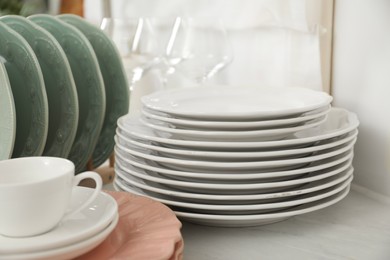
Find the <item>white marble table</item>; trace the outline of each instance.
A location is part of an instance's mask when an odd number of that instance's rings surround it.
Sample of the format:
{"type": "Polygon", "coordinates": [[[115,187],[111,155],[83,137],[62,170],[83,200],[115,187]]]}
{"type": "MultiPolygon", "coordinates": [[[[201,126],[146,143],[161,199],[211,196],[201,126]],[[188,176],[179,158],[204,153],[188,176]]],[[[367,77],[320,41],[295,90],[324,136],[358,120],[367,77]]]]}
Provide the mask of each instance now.
{"type": "Polygon", "coordinates": [[[182,230],[185,244],[184,260],[208,260],[219,259],[223,260],[280,259],[342,259],[385,260],[390,259],[390,206],[366,196],[353,189],[344,200],[328,208],[315,212],[291,218],[282,222],[264,226],[247,228],[219,228],[202,226],[184,222],[182,230]]]}
{"type": "MultiPolygon", "coordinates": [[[[315,212],[294,217],[278,223],[258,227],[236,228],[221,228],[198,225],[183,221],[182,234],[184,238],[184,260],[266,260],[270,259],[275,260],[283,259],[294,260],[315,260],[319,259],[344,260],[348,259],[361,260],[390,260],[390,203],[385,203],[374,199],[352,188],[348,196],[340,202],[327,208],[315,212]]],[[[112,185],[105,185],[105,189],[113,189],[112,185]]]]}

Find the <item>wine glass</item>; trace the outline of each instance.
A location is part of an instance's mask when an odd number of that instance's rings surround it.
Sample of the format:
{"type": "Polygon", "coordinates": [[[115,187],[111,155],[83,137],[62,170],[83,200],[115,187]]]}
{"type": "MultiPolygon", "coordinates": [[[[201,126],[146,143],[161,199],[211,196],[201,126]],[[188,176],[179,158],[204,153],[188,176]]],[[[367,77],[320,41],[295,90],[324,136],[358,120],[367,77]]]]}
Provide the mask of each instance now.
{"type": "Polygon", "coordinates": [[[163,42],[162,35],[161,23],[160,19],[154,18],[141,17],[139,18],[128,18],[123,20],[108,18],[104,18],[101,24],[101,29],[107,33],[115,43],[119,50],[130,84],[130,91],[132,91],[136,82],[140,80],[145,73],[161,62],[161,58],[164,53],[165,45],[163,42]]]}
{"type": "Polygon", "coordinates": [[[203,83],[229,64],[233,58],[233,52],[225,28],[220,20],[213,18],[206,18],[202,17],[196,18],[186,18],[178,17],[175,21],[170,38],[167,45],[165,56],[166,61],[178,71],[186,77],[194,80],[199,84],[203,83]]]}

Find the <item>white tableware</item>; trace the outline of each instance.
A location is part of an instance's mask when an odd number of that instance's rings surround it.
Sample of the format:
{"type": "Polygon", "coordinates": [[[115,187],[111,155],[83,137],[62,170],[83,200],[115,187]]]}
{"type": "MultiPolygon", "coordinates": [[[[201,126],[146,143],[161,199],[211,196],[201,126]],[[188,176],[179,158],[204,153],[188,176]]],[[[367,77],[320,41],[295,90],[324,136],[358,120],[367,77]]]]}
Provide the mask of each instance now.
{"type": "Polygon", "coordinates": [[[34,260],[32,259],[41,260],[66,259],[73,259],[82,255],[90,251],[96,247],[104,241],[111,233],[117,225],[120,217],[116,214],[110,224],[104,228],[104,229],[93,236],[89,237],[84,240],[68,245],[61,247],[44,250],[35,252],[21,253],[12,254],[1,256],[0,255],[0,259],[15,260],[34,260]]]}
{"type": "MultiPolygon", "coordinates": [[[[171,186],[160,184],[158,182],[154,182],[133,178],[134,182],[140,182],[150,186],[150,191],[163,195],[175,200],[200,203],[228,205],[233,204],[239,205],[259,203],[277,202],[284,201],[290,198],[310,193],[332,187],[346,180],[351,177],[353,173],[353,169],[346,170],[329,177],[307,183],[296,188],[289,189],[288,191],[266,193],[254,194],[234,194],[230,195],[222,194],[214,194],[208,193],[183,191],[171,186]]],[[[118,175],[122,180],[123,183],[131,184],[125,180],[130,176],[123,171],[120,171],[118,175]]],[[[145,189],[143,190],[146,192],[149,190],[145,189]]]]}
{"type": "Polygon", "coordinates": [[[166,113],[177,117],[216,120],[243,120],[278,118],[292,116],[294,117],[300,114],[329,105],[333,98],[324,92],[315,91],[305,88],[271,88],[214,86],[212,87],[207,87],[187,88],[156,92],[142,98],[142,102],[144,106],[152,110],[166,113]]]}
{"type": "Polygon", "coordinates": [[[208,172],[195,172],[171,170],[160,165],[153,161],[133,156],[123,156],[119,153],[116,154],[116,158],[127,167],[133,166],[144,170],[158,173],[161,175],[169,176],[169,178],[187,181],[199,182],[222,183],[231,183],[255,181],[258,182],[275,181],[286,180],[299,177],[311,172],[326,169],[340,164],[353,158],[353,151],[348,151],[339,155],[309,163],[304,167],[290,170],[280,171],[254,171],[247,173],[240,171],[222,172],[215,173],[210,171],[208,172]]]}
{"type": "MultiPolygon", "coordinates": [[[[5,255],[12,255],[43,252],[50,250],[62,248],[77,243],[95,236],[107,228],[115,219],[117,215],[118,207],[116,201],[109,195],[101,191],[95,200],[89,204],[89,206],[85,208],[75,215],[71,216],[51,231],[37,236],[18,238],[7,237],[0,235],[0,260],[5,255]]],[[[94,191],[92,189],[83,187],[74,187],[69,209],[75,209],[88,198],[89,198],[94,191]]]]}
{"type": "Polygon", "coordinates": [[[352,176],[345,181],[330,188],[312,193],[306,194],[297,198],[292,198],[281,202],[240,205],[241,204],[233,205],[227,205],[187,202],[177,200],[173,200],[166,196],[156,193],[147,192],[142,189],[138,189],[128,185],[128,181],[121,181],[120,177],[115,179],[115,183],[122,189],[152,198],[160,202],[170,206],[179,207],[187,211],[214,214],[238,215],[247,214],[254,214],[263,213],[271,211],[284,211],[286,208],[309,203],[315,201],[320,200],[338,193],[351,184],[352,176]]]}
{"type": "Polygon", "coordinates": [[[148,120],[143,117],[139,118],[140,122],[150,128],[155,130],[158,135],[161,130],[163,133],[170,133],[173,139],[193,140],[200,141],[259,141],[278,140],[300,131],[318,126],[326,121],[326,115],[322,116],[322,117],[309,121],[305,124],[296,126],[280,128],[243,131],[224,131],[202,130],[183,129],[179,129],[167,126],[167,124],[159,122],[155,120],[148,120]]]}
{"type": "Polygon", "coordinates": [[[156,142],[164,146],[170,146],[191,149],[201,149],[215,151],[231,151],[236,150],[247,151],[265,149],[278,149],[290,147],[297,147],[308,146],[320,141],[336,137],[350,132],[354,130],[358,127],[359,123],[357,116],[353,113],[341,108],[332,108],[328,115],[327,120],[322,124],[316,127],[297,132],[290,137],[283,140],[272,141],[232,142],[202,141],[194,141],[177,139],[173,139],[171,133],[157,132],[140,123],[138,119],[128,115],[121,117],[118,121],[118,132],[127,137],[156,142]]]}
{"type": "Polygon", "coordinates": [[[188,160],[176,159],[154,155],[150,150],[143,150],[129,149],[119,144],[116,145],[115,151],[125,157],[127,154],[154,161],[168,168],[182,170],[182,171],[215,172],[229,172],[239,170],[271,170],[291,169],[297,167],[299,167],[311,162],[324,159],[341,154],[352,149],[356,141],[356,138],[346,144],[336,147],[324,150],[309,156],[301,158],[274,160],[264,160],[244,162],[225,162],[188,160]]]}
{"type": "Polygon", "coordinates": [[[102,179],[97,173],[91,172],[85,172],[75,176],[75,168],[73,163],[66,159],[51,157],[27,157],[0,161],[0,234],[12,237],[24,237],[42,234],[56,227],[62,219],[65,220],[86,207],[99,195],[102,185],[102,179]],[[91,178],[96,182],[96,187],[92,195],[76,208],[67,212],[73,188],[82,180],[87,178],[91,178]]]}
{"type": "Polygon", "coordinates": [[[340,201],[348,195],[350,188],[349,186],[340,192],[334,195],[321,200],[309,203],[281,212],[275,213],[234,215],[210,214],[205,214],[189,212],[174,209],[174,211],[179,218],[186,221],[205,225],[227,227],[236,227],[255,226],[269,224],[285,220],[291,217],[319,210],[330,206],[340,201]]]}
{"type": "Polygon", "coordinates": [[[126,182],[136,187],[155,192],[160,192],[146,182],[163,184],[178,190],[201,193],[216,194],[224,194],[228,195],[237,194],[257,194],[283,191],[287,191],[293,188],[301,185],[333,176],[348,169],[351,165],[351,160],[343,164],[332,167],[328,169],[310,173],[306,176],[299,178],[290,180],[282,181],[259,183],[254,182],[252,183],[231,183],[227,184],[221,183],[204,183],[180,181],[168,179],[151,172],[147,172],[134,168],[130,169],[122,166],[119,161],[116,165],[116,171],[126,182]],[[144,181],[140,181],[138,180],[146,180],[144,181]]]}
{"type": "Polygon", "coordinates": [[[12,91],[7,72],[3,63],[0,62],[0,117],[0,160],[8,159],[11,157],[14,145],[16,132],[16,114],[14,100],[12,91]]]}
{"type": "Polygon", "coordinates": [[[145,140],[139,141],[133,138],[129,138],[117,131],[116,142],[129,149],[148,149],[155,152],[155,153],[164,157],[183,159],[205,160],[206,161],[210,160],[219,161],[249,161],[262,159],[295,158],[302,157],[311,153],[335,147],[347,143],[356,137],[358,133],[357,129],[352,131],[352,132],[339,137],[318,142],[318,143],[312,146],[302,148],[259,151],[206,151],[202,150],[180,149],[157,145],[152,142],[146,142],[145,140]]]}
{"type": "Polygon", "coordinates": [[[140,112],[147,118],[158,120],[162,122],[168,123],[178,128],[196,129],[211,130],[254,130],[274,128],[290,126],[295,126],[317,118],[321,117],[325,115],[330,111],[331,108],[330,105],[325,108],[320,108],[303,114],[298,117],[275,119],[255,121],[221,121],[199,120],[194,120],[182,118],[177,118],[172,116],[168,114],[162,113],[148,109],[145,106],[140,112]]]}

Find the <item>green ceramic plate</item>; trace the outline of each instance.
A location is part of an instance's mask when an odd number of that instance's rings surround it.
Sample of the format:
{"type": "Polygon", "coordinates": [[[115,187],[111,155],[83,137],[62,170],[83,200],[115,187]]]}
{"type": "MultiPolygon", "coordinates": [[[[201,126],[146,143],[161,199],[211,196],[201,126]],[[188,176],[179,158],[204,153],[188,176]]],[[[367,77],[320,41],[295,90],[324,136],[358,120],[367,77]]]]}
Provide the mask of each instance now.
{"type": "Polygon", "coordinates": [[[5,65],[11,86],[14,98],[16,114],[16,133],[14,147],[12,157],[33,156],[38,156],[42,154],[46,142],[48,127],[48,106],[46,93],[42,73],[37,59],[33,51],[27,42],[20,35],[0,21],[0,61],[5,65]]]}
{"type": "Polygon", "coordinates": [[[102,130],[99,137],[98,142],[93,154],[93,165],[96,167],[105,162],[112,152],[115,144],[114,138],[116,129],[116,120],[123,115],[128,113],[129,103],[129,92],[127,80],[122,61],[115,45],[107,35],[103,31],[76,15],[67,14],[58,16],[62,20],[74,26],[82,32],[87,38],[93,47],[97,57],[105,85],[106,101],[106,111],[102,130]]]}
{"type": "Polygon", "coordinates": [[[6,70],[4,64],[0,62],[0,123],[0,160],[9,159],[12,154],[14,144],[16,129],[16,115],[13,96],[12,91],[6,70]]]}
{"type": "Polygon", "coordinates": [[[76,136],[68,158],[74,162],[77,174],[84,169],[88,161],[91,157],[101,130],[105,111],[105,95],[104,84],[96,56],[90,43],[80,31],[55,17],[48,15],[34,15],[27,18],[52,34],[60,44],[64,51],[68,59],[76,85],[79,104],[79,121],[76,136]]]}
{"type": "Polygon", "coordinates": [[[48,100],[49,110],[49,118],[48,133],[45,147],[43,155],[48,156],[62,157],[67,158],[76,135],[78,120],[78,104],[76,87],[74,81],[68,61],[64,52],[59,44],[52,35],[40,27],[23,17],[19,16],[3,16],[0,20],[17,32],[26,40],[34,51],[39,62],[43,76],[48,100]]]}

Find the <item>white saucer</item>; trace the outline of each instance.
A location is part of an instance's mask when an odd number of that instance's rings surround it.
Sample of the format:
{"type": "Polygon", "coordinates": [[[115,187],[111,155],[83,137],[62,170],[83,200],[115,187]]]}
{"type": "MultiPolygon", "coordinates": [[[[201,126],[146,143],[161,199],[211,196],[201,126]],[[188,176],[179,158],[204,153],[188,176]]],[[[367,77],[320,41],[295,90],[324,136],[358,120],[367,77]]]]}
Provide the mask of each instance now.
{"type": "Polygon", "coordinates": [[[93,236],[84,240],[68,245],[62,247],[44,250],[36,252],[26,253],[20,253],[9,255],[0,255],[0,259],[15,260],[34,260],[32,259],[41,260],[66,259],[72,259],[82,255],[90,251],[96,247],[104,241],[110,234],[116,226],[119,220],[119,215],[116,213],[111,223],[101,231],[93,236]]]}
{"type": "MultiPolygon", "coordinates": [[[[44,250],[56,249],[83,241],[92,237],[106,228],[113,220],[117,214],[118,208],[116,201],[109,195],[102,192],[90,206],[61,223],[53,230],[41,235],[37,236],[22,238],[13,238],[2,236],[0,234],[0,258],[1,260],[4,254],[11,254],[15,253],[19,254],[26,253],[41,252],[44,250]]],[[[89,188],[81,187],[75,187],[70,208],[74,208],[83,203],[93,190],[89,188]]]]}

